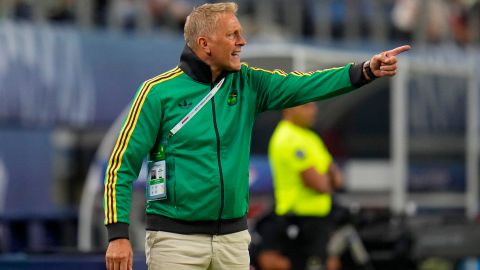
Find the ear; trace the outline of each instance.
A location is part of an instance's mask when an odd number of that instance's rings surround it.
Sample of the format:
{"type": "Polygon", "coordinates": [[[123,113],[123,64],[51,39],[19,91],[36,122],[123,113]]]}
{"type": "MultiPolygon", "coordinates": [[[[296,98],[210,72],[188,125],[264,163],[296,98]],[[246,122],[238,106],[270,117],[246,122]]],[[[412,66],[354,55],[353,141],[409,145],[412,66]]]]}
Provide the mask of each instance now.
{"type": "Polygon", "coordinates": [[[211,50],[210,50],[208,42],[206,38],[207,37],[198,37],[197,40],[197,45],[202,51],[208,55],[212,54],[211,53],[211,50]]]}

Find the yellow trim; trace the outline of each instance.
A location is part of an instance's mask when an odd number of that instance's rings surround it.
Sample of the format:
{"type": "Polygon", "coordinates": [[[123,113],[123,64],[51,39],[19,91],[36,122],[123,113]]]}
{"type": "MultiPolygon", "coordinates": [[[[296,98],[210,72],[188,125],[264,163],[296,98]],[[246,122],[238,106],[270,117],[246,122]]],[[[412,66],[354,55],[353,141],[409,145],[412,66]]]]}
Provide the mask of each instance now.
{"type": "Polygon", "coordinates": [[[281,75],[285,76],[288,74],[284,71],[279,69],[275,69],[274,72],[279,73],[281,75]]]}
{"type": "Polygon", "coordinates": [[[115,190],[118,169],[121,167],[123,155],[128,145],[132,133],[135,128],[138,119],[139,113],[147,96],[152,87],[160,83],[174,78],[183,73],[178,67],[171,70],[144,82],[131,107],[128,115],[120,133],[112,153],[106,172],[105,192],[104,197],[106,197],[105,214],[105,224],[117,223],[116,198],[116,188],[115,190]],[[110,205],[110,198],[112,202],[110,205]],[[125,132],[129,132],[126,135],[125,132]],[[118,162],[114,161],[118,159],[118,162]]]}
{"type": "Polygon", "coordinates": [[[266,72],[272,74],[277,74],[283,76],[287,76],[287,74],[282,70],[276,69],[272,71],[260,68],[254,67],[249,67],[253,70],[257,71],[261,71],[266,72]]]}
{"type": "Polygon", "coordinates": [[[296,76],[310,76],[314,74],[315,73],[320,73],[328,71],[343,69],[345,67],[337,67],[320,70],[313,71],[307,72],[293,71],[287,74],[287,73],[282,70],[278,69],[273,70],[273,71],[260,68],[256,67],[249,67],[253,70],[257,71],[261,71],[266,72],[272,74],[277,74],[283,76],[287,76],[288,74],[296,76]]]}
{"type": "Polygon", "coordinates": [[[294,71],[290,73],[293,75],[298,76],[302,76],[304,75],[300,72],[298,71],[294,71]]]}

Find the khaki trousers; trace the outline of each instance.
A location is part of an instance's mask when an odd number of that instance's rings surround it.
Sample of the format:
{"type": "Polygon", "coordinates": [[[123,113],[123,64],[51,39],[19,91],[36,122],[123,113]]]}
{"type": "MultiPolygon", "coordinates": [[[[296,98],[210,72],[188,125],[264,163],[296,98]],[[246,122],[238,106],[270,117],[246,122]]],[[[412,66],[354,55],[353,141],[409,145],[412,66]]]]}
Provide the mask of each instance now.
{"type": "Polygon", "coordinates": [[[147,231],[145,247],[147,265],[149,270],[249,270],[250,261],[248,249],[251,239],[248,229],[240,232],[223,235],[208,235],[198,234],[188,235],[172,233],[160,231],[147,231]]]}

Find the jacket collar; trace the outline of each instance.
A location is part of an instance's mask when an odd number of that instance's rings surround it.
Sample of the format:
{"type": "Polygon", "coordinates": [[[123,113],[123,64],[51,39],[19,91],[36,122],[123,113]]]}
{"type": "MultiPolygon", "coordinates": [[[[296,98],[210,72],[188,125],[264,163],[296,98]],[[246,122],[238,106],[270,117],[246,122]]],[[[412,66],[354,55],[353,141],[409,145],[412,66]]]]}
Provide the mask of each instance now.
{"type": "MultiPolygon", "coordinates": [[[[195,80],[202,83],[206,83],[211,84],[212,82],[212,75],[211,70],[209,65],[204,62],[199,58],[195,54],[186,44],[180,58],[180,62],[179,66],[182,71],[195,80]]],[[[216,83],[217,82],[230,73],[225,71],[216,79],[216,83]]]]}

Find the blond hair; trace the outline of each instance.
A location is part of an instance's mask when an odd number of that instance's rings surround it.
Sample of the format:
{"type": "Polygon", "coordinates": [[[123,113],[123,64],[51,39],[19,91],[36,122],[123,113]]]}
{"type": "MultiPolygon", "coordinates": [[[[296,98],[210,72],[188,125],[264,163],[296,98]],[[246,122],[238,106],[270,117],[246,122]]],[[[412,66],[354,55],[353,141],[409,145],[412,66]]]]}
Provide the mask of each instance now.
{"type": "Polygon", "coordinates": [[[204,4],[194,8],[191,13],[187,16],[184,28],[184,38],[187,44],[191,48],[195,48],[196,46],[195,40],[200,36],[208,35],[214,32],[218,20],[222,14],[230,12],[236,14],[238,7],[237,3],[231,2],[224,3],[204,4]]]}

